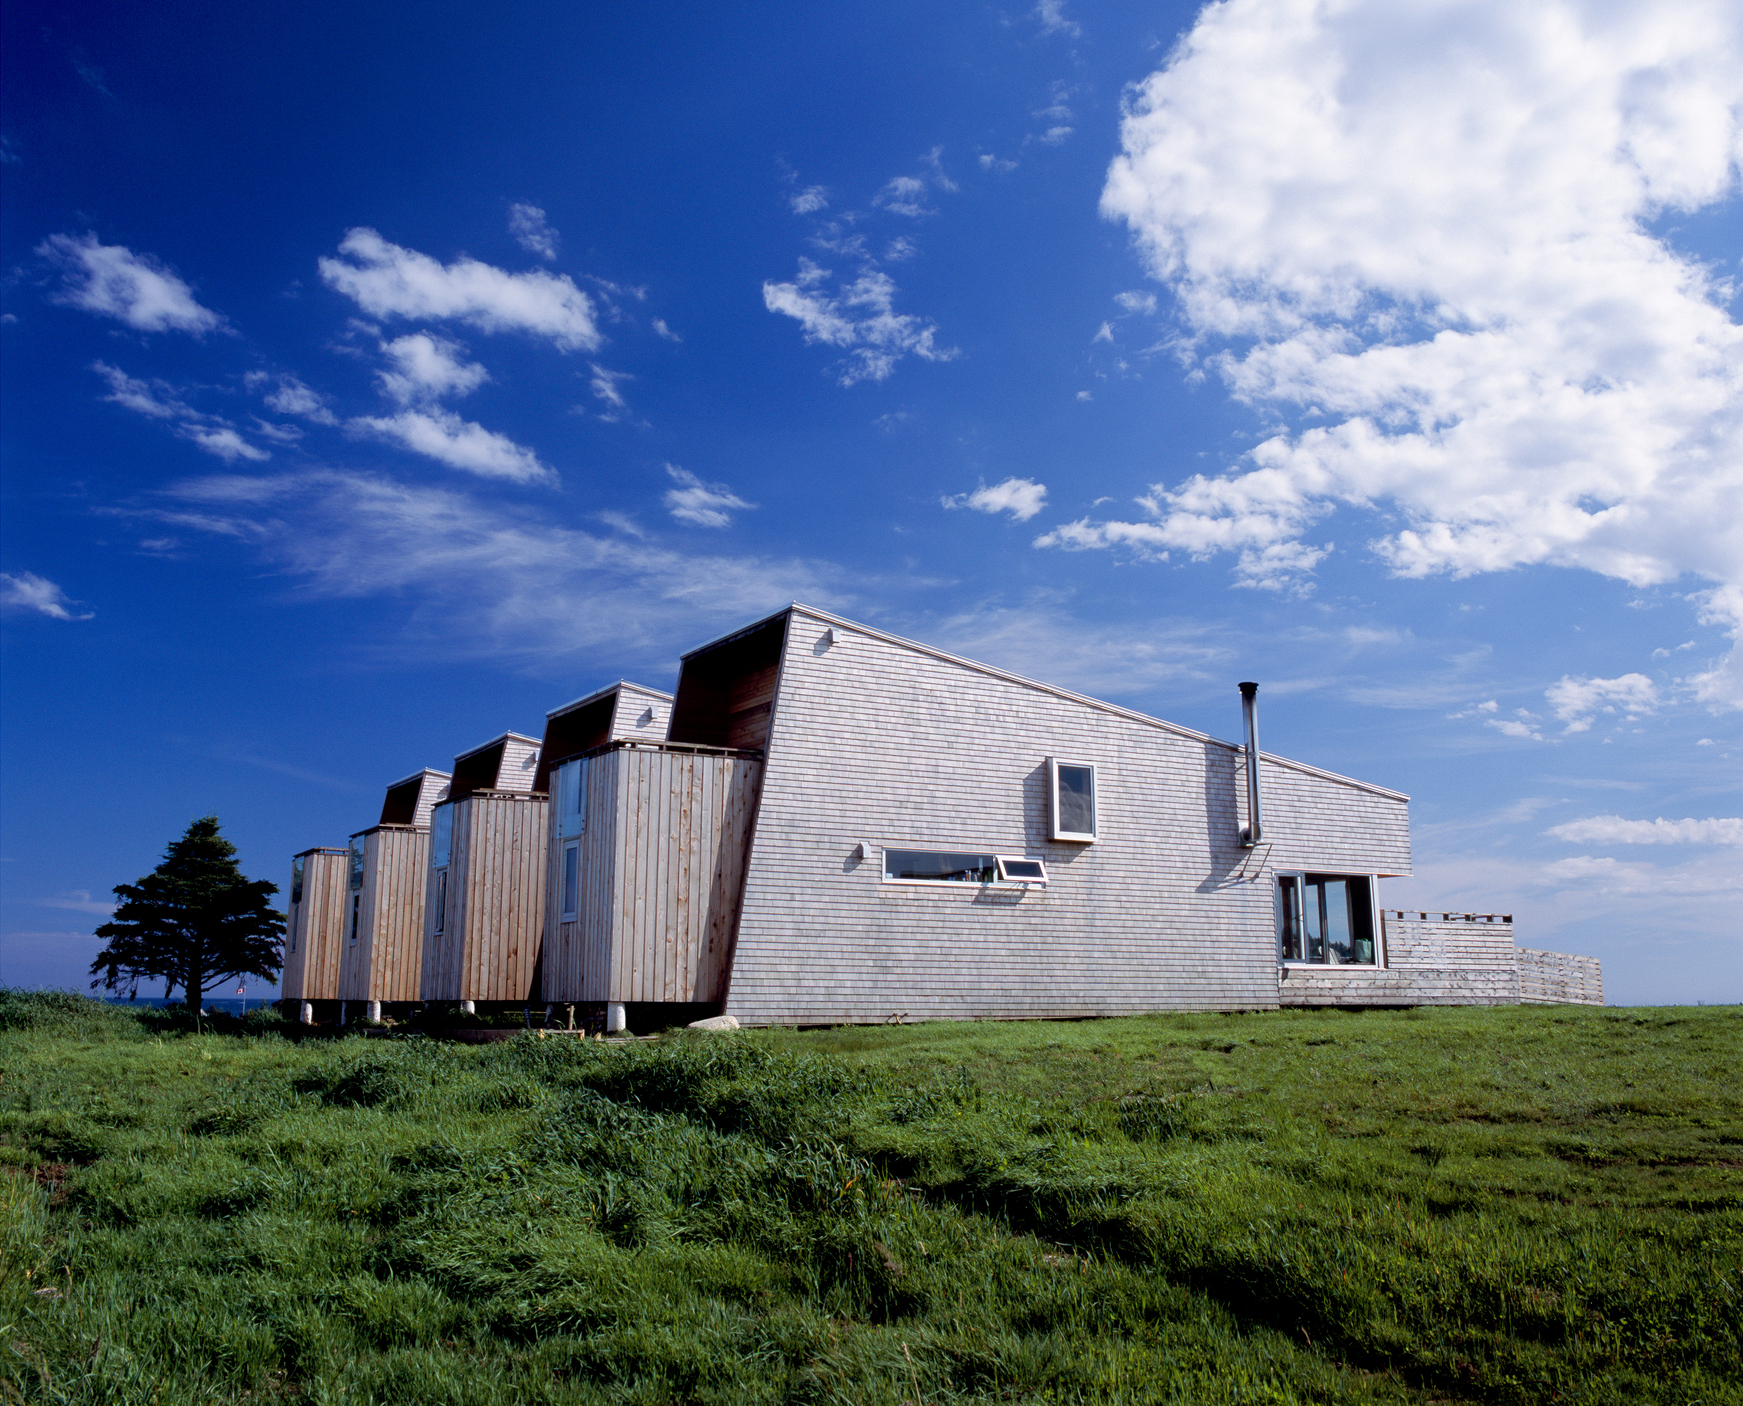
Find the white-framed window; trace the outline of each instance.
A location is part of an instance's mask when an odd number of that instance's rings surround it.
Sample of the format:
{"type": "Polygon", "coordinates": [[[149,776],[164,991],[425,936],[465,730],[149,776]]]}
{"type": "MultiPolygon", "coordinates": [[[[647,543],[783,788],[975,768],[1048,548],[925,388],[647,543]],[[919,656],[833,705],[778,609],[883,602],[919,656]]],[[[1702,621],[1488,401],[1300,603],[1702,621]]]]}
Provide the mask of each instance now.
{"type": "Polygon", "coordinates": [[[1047,761],[1051,838],[1057,841],[1091,843],[1098,839],[1096,767],[1092,764],[1049,757],[1047,761]]]}
{"type": "Polygon", "coordinates": [[[1032,858],[988,853],[885,848],[883,852],[883,881],[910,884],[992,885],[999,884],[1032,887],[1046,887],[1047,877],[1044,861],[1032,858]]]}
{"type": "Polygon", "coordinates": [[[557,769],[556,799],[558,839],[567,839],[584,835],[586,830],[589,758],[580,758],[564,764],[557,769]]]}
{"type": "Polygon", "coordinates": [[[1046,887],[1049,882],[1044,860],[1019,856],[996,855],[997,876],[1000,882],[1046,887]]]}
{"type": "Polygon", "coordinates": [[[1280,960],[1285,963],[1332,965],[1379,966],[1383,959],[1373,876],[1294,871],[1276,875],[1277,925],[1280,960]]]}
{"type": "Polygon", "coordinates": [[[579,841],[572,841],[564,844],[562,852],[562,897],[561,918],[565,921],[572,921],[578,912],[579,886],[579,841]]]}

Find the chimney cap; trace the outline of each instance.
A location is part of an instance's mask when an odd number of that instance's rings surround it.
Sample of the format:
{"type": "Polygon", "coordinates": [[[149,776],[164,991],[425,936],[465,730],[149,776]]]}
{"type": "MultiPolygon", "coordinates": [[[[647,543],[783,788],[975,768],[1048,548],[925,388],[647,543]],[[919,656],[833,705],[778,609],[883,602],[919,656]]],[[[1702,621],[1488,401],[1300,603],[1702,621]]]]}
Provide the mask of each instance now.
{"type": "Polygon", "coordinates": [[[1240,692],[1244,698],[1251,698],[1257,693],[1259,686],[1257,682],[1246,681],[1238,683],[1238,687],[1240,692]]]}

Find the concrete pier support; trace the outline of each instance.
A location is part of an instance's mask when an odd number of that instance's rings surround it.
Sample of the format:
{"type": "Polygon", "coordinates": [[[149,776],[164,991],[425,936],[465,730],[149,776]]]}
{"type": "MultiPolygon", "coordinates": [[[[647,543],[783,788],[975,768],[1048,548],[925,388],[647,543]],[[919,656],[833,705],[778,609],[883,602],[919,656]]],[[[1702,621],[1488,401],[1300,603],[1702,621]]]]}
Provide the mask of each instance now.
{"type": "Polygon", "coordinates": [[[606,1009],[606,1033],[616,1033],[624,1031],[627,1025],[625,1005],[621,1003],[608,1003],[606,1009]]]}

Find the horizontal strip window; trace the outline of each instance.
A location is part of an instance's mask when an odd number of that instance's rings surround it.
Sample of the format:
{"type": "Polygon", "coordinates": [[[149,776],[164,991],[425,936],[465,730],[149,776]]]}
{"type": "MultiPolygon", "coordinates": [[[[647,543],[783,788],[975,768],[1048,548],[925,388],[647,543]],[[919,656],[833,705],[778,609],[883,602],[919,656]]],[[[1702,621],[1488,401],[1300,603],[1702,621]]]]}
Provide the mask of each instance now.
{"type": "Polygon", "coordinates": [[[989,853],[894,849],[883,850],[884,861],[883,878],[890,882],[977,884],[1009,884],[1045,887],[1048,881],[1044,861],[1017,856],[1003,856],[989,853]]]}

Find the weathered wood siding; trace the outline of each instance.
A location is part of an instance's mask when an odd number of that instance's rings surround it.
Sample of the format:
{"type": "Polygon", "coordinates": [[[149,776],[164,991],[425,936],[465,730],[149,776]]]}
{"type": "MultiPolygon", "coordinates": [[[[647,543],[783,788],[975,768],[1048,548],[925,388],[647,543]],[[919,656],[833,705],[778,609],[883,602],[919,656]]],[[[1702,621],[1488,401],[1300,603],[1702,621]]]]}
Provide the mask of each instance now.
{"type": "Polygon", "coordinates": [[[672,699],[670,695],[625,682],[619,685],[609,736],[613,740],[663,741],[666,737],[671,715],[672,699]]]}
{"type": "Polygon", "coordinates": [[[478,792],[453,803],[453,834],[442,931],[437,933],[437,869],[428,868],[421,999],[430,1000],[523,1001],[533,995],[533,980],[540,954],[544,912],[547,806],[546,797],[505,792],[478,792]]]}
{"type": "Polygon", "coordinates": [[[526,794],[531,791],[538,758],[539,744],[538,740],[511,733],[505,745],[494,790],[526,794]]]}
{"type": "Polygon", "coordinates": [[[1526,1003],[1562,1003],[1604,1005],[1604,997],[1600,962],[1596,958],[1530,949],[1518,948],[1517,955],[1520,971],[1520,1000],[1526,1003]]]}
{"type": "Polygon", "coordinates": [[[430,852],[429,829],[382,825],[353,838],[364,845],[364,873],[356,940],[347,931],[338,996],[342,999],[402,1002],[419,1000],[424,940],[424,915],[430,852]]]}
{"type": "MultiPolygon", "coordinates": [[[[1238,845],[1244,787],[1238,746],[944,656],[795,606],[790,618],[768,725],[766,765],[726,1010],[748,1023],[880,1021],[900,1012],[912,1019],[1111,1015],[1156,1010],[1276,1007],[1279,986],[1272,876],[1278,867],[1370,874],[1409,872],[1407,797],[1267,757],[1263,779],[1267,844],[1250,853],[1238,845]],[[883,847],[1021,854],[1045,858],[1052,880],[1046,891],[881,882],[883,847]],[[1045,780],[1049,755],[1097,765],[1099,842],[1086,845],[1050,841],[1045,780]],[[863,863],[849,858],[857,841],[871,847],[863,863]]],[[[734,684],[731,710],[746,740],[762,679],[734,684]]]]}
{"type": "Polygon", "coordinates": [[[1396,911],[1382,911],[1384,969],[1291,964],[1279,973],[1280,1004],[1293,1006],[1517,1004],[1521,998],[1520,974],[1511,923],[1482,919],[1401,917],[1396,911]]]}
{"type": "Polygon", "coordinates": [[[329,1000],[338,998],[340,971],[348,914],[348,851],[335,849],[318,849],[303,853],[304,869],[302,900],[289,904],[283,973],[280,982],[281,998],[288,1000],[329,1000]]]}
{"type": "Polygon", "coordinates": [[[758,759],[681,749],[636,746],[611,748],[592,757],[588,766],[587,831],[579,840],[580,882],[575,919],[562,920],[563,843],[552,815],[547,864],[547,934],[543,991],[547,1000],[687,1003],[720,1001],[725,992],[760,768],[758,759]]]}

